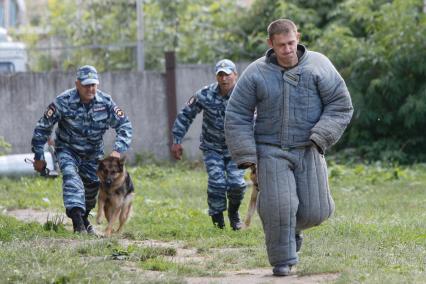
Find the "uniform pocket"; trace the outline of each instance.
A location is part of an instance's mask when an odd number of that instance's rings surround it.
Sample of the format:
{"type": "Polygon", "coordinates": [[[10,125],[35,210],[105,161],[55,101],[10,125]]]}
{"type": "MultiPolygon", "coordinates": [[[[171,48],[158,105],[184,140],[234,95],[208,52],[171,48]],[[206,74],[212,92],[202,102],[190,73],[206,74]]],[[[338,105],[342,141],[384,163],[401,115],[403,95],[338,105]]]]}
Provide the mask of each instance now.
{"type": "Polygon", "coordinates": [[[105,111],[101,111],[103,112],[95,112],[92,116],[92,126],[94,130],[104,130],[108,129],[108,113],[105,111]]]}

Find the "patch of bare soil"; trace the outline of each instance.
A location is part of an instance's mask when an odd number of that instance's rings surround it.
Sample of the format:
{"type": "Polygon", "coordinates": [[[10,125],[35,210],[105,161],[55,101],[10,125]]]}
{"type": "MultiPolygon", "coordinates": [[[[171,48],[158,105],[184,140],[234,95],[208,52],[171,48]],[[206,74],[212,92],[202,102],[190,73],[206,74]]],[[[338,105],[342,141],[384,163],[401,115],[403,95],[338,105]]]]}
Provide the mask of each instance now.
{"type": "Polygon", "coordinates": [[[70,220],[69,219],[64,213],[56,212],[50,212],[31,209],[17,209],[13,210],[4,210],[3,213],[7,215],[12,216],[19,220],[27,222],[37,222],[41,224],[45,224],[48,220],[52,221],[53,219],[60,218],[62,219],[64,224],[70,224],[70,220]]]}
{"type": "Polygon", "coordinates": [[[264,283],[268,283],[301,284],[306,284],[323,283],[330,282],[337,279],[339,275],[337,274],[321,274],[305,276],[299,276],[294,272],[288,276],[284,277],[278,277],[272,276],[272,269],[266,268],[262,268],[260,269],[256,269],[226,272],[224,277],[196,277],[186,278],[188,284],[202,284],[209,283],[232,284],[264,283]]]}
{"type": "MultiPolygon", "coordinates": [[[[228,271],[224,272],[224,276],[218,277],[186,277],[187,284],[194,284],[217,283],[226,284],[273,283],[298,284],[307,284],[331,282],[338,278],[340,274],[320,274],[305,276],[298,276],[297,271],[293,271],[288,277],[276,277],[272,276],[272,268],[260,268],[256,269],[235,271],[228,271]]],[[[125,239],[119,239],[120,244],[126,247],[131,244],[139,246],[166,247],[175,248],[177,253],[174,257],[169,257],[171,261],[182,263],[204,263],[209,256],[200,256],[195,249],[184,248],[184,242],[164,242],[156,240],[151,240],[137,241],[125,239]]],[[[72,230],[70,219],[63,213],[48,212],[31,209],[19,209],[8,211],[4,209],[2,213],[16,218],[21,221],[30,222],[34,221],[43,224],[48,220],[62,218],[65,225],[72,230]]],[[[139,270],[130,263],[127,269],[131,271],[139,270]]],[[[158,279],[161,273],[152,271],[153,277],[158,279]]],[[[70,240],[70,245],[78,244],[81,240],[70,240]]],[[[98,232],[102,232],[103,226],[95,226],[98,232]]]]}

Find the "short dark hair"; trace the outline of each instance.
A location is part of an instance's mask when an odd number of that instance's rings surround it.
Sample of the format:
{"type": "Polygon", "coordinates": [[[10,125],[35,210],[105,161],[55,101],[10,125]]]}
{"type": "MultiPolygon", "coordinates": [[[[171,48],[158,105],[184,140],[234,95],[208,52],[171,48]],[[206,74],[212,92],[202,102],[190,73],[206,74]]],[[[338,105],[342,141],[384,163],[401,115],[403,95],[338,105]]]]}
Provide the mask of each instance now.
{"type": "Polygon", "coordinates": [[[293,32],[297,33],[297,27],[294,22],[288,19],[279,19],[270,23],[267,29],[269,39],[270,38],[271,39],[273,35],[278,34],[287,34],[291,32],[293,32]]]}

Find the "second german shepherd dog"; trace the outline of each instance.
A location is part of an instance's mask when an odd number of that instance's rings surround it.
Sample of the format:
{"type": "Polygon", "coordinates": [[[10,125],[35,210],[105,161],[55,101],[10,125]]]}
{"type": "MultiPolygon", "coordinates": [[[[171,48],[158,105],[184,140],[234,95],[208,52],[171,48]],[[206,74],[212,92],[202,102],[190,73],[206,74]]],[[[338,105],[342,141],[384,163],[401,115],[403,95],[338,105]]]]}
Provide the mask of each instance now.
{"type": "Polygon", "coordinates": [[[104,214],[108,222],[108,224],[105,230],[105,235],[110,236],[113,231],[113,225],[119,218],[119,226],[116,232],[119,233],[123,228],[123,226],[129,217],[132,206],[132,202],[134,193],[134,187],[130,176],[126,170],[125,165],[125,158],[119,158],[110,156],[100,161],[99,160],[97,174],[100,180],[100,186],[98,198],[98,208],[96,221],[99,225],[102,215],[104,214]]]}
{"type": "Polygon", "coordinates": [[[259,191],[257,176],[256,170],[256,166],[252,166],[251,168],[250,179],[252,182],[253,186],[251,195],[247,214],[244,221],[243,228],[248,228],[250,225],[252,217],[255,212],[257,203],[257,199],[259,191]]]}

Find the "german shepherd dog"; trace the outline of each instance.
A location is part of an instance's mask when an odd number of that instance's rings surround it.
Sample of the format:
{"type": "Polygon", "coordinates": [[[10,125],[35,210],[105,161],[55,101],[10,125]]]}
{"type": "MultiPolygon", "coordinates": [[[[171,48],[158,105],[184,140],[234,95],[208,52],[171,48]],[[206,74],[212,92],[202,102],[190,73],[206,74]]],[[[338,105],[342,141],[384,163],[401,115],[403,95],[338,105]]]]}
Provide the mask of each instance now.
{"type": "Polygon", "coordinates": [[[252,182],[253,186],[249,205],[247,214],[244,221],[243,227],[244,229],[249,227],[251,222],[252,217],[256,209],[257,199],[259,191],[257,177],[256,170],[256,166],[252,166],[251,168],[250,179],[252,182]]]}
{"type": "Polygon", "coordinates": [[[120,233],[129,216],[132,207],[132,203],[134,192],[134,187],[130,176],[126,170],[125,165],[125,158],[119,158],[110,156],[98,162],[98,166],[97,175],[100,180],[100,188],[98,198],[98,208],[96,221],[99,225],[103,214],[103,212],[107,220],[108,224],[105,230],[105,235],[110,236],[113,231],[113,225],[119,218],[119,227],[115,232],[120,233]]]}

